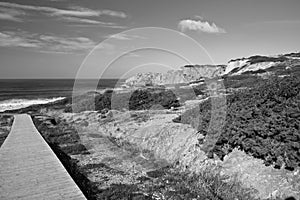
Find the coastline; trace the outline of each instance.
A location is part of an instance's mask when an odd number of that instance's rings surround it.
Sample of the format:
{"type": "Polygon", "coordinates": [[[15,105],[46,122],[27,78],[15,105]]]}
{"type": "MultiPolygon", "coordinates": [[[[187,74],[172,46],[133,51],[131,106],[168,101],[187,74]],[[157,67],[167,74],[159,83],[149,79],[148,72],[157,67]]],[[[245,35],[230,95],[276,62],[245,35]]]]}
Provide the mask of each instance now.
{"type": "Polygon", "coordinates": [[[10,99],[2,101],[0,101],[0,112],[5,112],[9,111],[14,110],[25,108],[34,105],[42,105],[58,101],[65,99],[67,97],[54,97],[52,98],[44,99],[46,98],[29,99],[10,99]]]}
{"type": "MultiPolygon", "coordinates": [[[[202,148],[205,141],[205,128],[210,117],[209,112],[211,98],[218,98],[209,96],[199,87],[193,86],[197,95],[196,99],[179,99],[171,93],[171,88],[151,87],[136,88],[114,91],[109,89],[103,92],[91,92],[77,97],[78,112],[72,112],[72,101],[71,97],[41,105],[32,105],[28,107],[4,112],[23,113],[29,113],[33,118],[38,129],[58,157],[62,154],[61,158],[66,168],[70,168],[73,178],[80,182],[82,179],[85,186],[80,186],[84,192],[91,194],[96,199],[106,198],[117,199],[125,196],[129,198],[135,197],[143,199],[155,198],[157,195],[167,197],[171,193],[179,198],[194,198],[194,195],[199,195],[205,198],[212,194],[206,191],[205,187],[195,191],[191,177],[200,175],[204,178],[214,177],[206,181],[212,181],[224,179],[235,185],[235,190],[229,192],[225,183],[223,190],[230,198],[239,195],[241,200],[244,195],[251,193],[250,199],[260,198],[265,200],[276,188],[280,188],[281,195],[293,194],[295,196],[299,195],[295,189],[297,185],[291,186],[287,179],[296,182],[300,175],[294,175],[299,172],[299,168],[291,169],[278,168],[273,164],[274,160],[270,160],[271,164],[266,166],[266,161],[251,154],[251,150],[230,146],[228,152],[224,154],[223,142],[217,144],[213,152],[207,152],[202,148]],[[130,93],[129,109],[124,109],[124,97],[130,93]],[[116,102],[120,107],[111,110],[111,99],[113,95],[116,102]],[[171,181],[175,179],[187,183],[184,188],[171,181]],[[88,105],[91,99],[97,100],[93,111],[88,105]],[[198,127],[196,120],[199,115],[204,127],[198,127]],[[269,184],[261,185],[267,179],[269,184]],[[252,179],[243,178],[245,174],[252,179]],[[236,180],[232,178],[237,176],[242,176],[236,180]]],[[[252,96],[258,92],[263,93],[270,90],[253,83],[252,89],[243,90],[239,89],[230,91],[227,96],[231,105],[241,106],[245,103],[254,103],[256,101],[247,99],[247,95],[252,96]]],[[[231,107],[232,117],[239,117],[233,121],[241,122],[238,109],[231,107]]],[[[285,76],[278,81],[298,81],[285,76]]],[[[267,86],[264,80],[260,84],[267,86]]],[[[246,145],[246,142],[239,145],[246,145]]]]}

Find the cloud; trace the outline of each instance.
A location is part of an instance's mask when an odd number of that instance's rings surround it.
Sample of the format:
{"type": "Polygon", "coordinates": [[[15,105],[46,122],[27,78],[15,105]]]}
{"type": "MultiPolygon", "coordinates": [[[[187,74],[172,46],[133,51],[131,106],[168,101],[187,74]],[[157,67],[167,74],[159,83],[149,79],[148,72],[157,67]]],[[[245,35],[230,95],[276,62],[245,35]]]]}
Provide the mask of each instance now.
{"type": "MultiPolygon", "coordinates": [[[[17,33],[8,31],[6,32],[0,32],[0,46],[5,47],[24,47],[39,48],[40,46],[39,41],[27,36],[19,36],[17,33]]],[[[25,33],[21,34],[23,35],[25,33]]]]}
{"type": "Polygon", "coordinates": [[[7,13],[0,13],[0,19],[2,20],[6,20],[19,22],[23,21],[21,19],[7,13]]]}
{"type": "Polygon", "coordinates": [[[20,22],[24,21],[18,16],[25,15],[25,12],[18,10],[7,8],[1,8],[0,6],[0,20],[6,20],[20,22]]]}
{"type": "Polygon", "coordinates": [[[32,15],[32,12],[36,12],[50,17],[54,17],[60,20],[64,20],[68,22],[82,23],[89,24],[100,25],[114,28],[119,25],[114,24],[116,23],[104,22],[100,21],[96,19],[89,19],[92,18],[96,18],[102,16],[107,16],[121,18],[126,18],[127,16],[125,12],[115,11],[106,9],[102,10],[95,10],[87,8],[76,6],[70,7],[67,9],[60,9],[52,7],[43,6],[29,5],[5,2],[0,2],[0,9],[1,13],[0,15],[0,19],[14,21],[19,22],[24,21],[19,17],[22,15],[26,15],[30,11],[31,11],[30,15],[32,15]]]}
{"type": "Polygon", "coordinates": [[[90,23],[89,24],[85,23],[86,24],[82,23],[78,23],[74,24],[70,24],[69,26],[82,27],[97,27],[99,26],[107,28],[120,29],[124,29],[128,28],[127,26],[115,25],[110,25],[90,23]]]}
{"type": "Polygon", "coordinates": [[[44,45],[49,45],[48,49],[50,50],[57,51],[55,50],[62,51],[70,51],[72,52],[92,49],[97,44],[88,38],[84,37],[75,37],[67,38],[54,36],[44,35],[40,35],[40,40],[44,45]]]}
{"type": "Polygon", "coordinates": [[[108,26],[113,26],[117,24],[110,22],[105,22],[97,20],[83,18],[73,17],[62,17],[61,19],[65,21],[78,23],[89,24],[99,25],[108,26]]]}
{"type": "Polygon", "coordinates": [[[126,40],[141,39],[146,39],[145,37],[137,35],[130,35],[123,33],[119,33],[117,34],[109,35],[104,38],[108,38],[120,40],[126,40]]]}
{"type": "Polygon", "coordinates": [[[104,15],[112,16],[113,17],[126,18],[127,16],[124,12],[120,12],[111,10],[103,10],[100,12],[104,15]]]}
{"type": "Polygon", "coordinates": [[[67,16],[88,17],[95,17],[103,15],[111,16],[114,17],[125,18],[128,16],[123,12],[108,10],[94,10],[86,8],[80,7],[72,7],[69,9],[60,9],[52,7],[41,6],[37,6],[20,4],[4,2],[0,2],[0,6],[5,7],[18,9],[36,11],[44,12],[49,15],[56,16],[67,16]]]}
{"type": "Polygon", "coordinates": [[[73,53],[82,53],[87,51],[91,49],[96,46],[96,43],[90,39],[85,37],[61,37],[50,35],[36,34],[32,34],[23,31],[19,32],[5,31],[7,32],[0,32],[0,47],[18,47],[35,49],[39,51],[47,52],[51,52],[58,53],[56,52],[73,53]]]}
{"type": "Polygon", "coordinates": [[[178,24],[178,28],[183,32],[188,30],[195,31],[203,32],[208,33],[226,33],[226,31],[222,28],[218,27],[215,23],[209,23],[208,21],[204,21],[203,18],[198,16],[197,19],[187,19],[181,20],[178,24]]]}
{"type": "Polygon", "coordinates": [[[131,40],[126,34],[118,33],[120,34],[116,34],[107,36],[107,38],[110,38],[120,40],[131,40]]]}

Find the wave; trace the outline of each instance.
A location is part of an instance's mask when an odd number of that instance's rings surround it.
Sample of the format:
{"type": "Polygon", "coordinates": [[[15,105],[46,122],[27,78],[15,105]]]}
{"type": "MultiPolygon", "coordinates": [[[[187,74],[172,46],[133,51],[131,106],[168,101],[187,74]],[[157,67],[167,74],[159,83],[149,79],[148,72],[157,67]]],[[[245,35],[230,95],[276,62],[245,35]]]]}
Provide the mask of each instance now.
{"type": "Polygon", "coordinates": [[[0,103],[0,112],[6,111],[9,110],[13,110],[27,107],[32,105],[41,104],[46,104],[52,102],[53,102],[64,99],[66,97],[58,97],[54,98],[48,98],[30,99],[13,99],[2,101],[0,103]]]}

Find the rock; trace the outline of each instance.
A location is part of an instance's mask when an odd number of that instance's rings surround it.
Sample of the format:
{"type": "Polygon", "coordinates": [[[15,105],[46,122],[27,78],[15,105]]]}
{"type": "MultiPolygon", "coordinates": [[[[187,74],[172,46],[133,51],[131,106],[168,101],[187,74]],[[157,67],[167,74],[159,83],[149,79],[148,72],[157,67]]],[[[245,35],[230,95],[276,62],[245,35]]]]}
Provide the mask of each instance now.
{"type": "Polygon", "coordinates": [[[100,119],[102,119],[106,118],[106,115],[102,114],[100,115],[100,119]]]}
{"type": "Polygon", "coordinates": [[[291,66],[291,59],[285,56],[280,55],[274,56],[261,56],[255,55],[257,56],[252,56],[248,58],[241,58],[229,61],[225,71],[224,74],[235,75],[240,75],[244,73],[263,74],[264,76],[268,76],[272,74],[273,73],[264,73],[270,68],[276,66],[282,65],[283,63],[287,66],[291,66]]]}
{"type": "Polygon", "coordinates": [[[56,125],[57,125],[57,122],[55,118],[51,118],[53,119],[50,119],[51,124],[56,125]]]}
{"type": "Polygon", "coordinates": [[[113,112],[112,111],[108,111],[106,115],[106,117],[111,118],[113,117],[113,112]]]}
{"type": "Polygon", "coordinates": [[[107,116],[103,118],[113,118],[115,114],[116,115],[120,113],[120,111],[114,110],[110,110],[104,115],[107,116]]]}
{"type": "Polygon", "coordinates": [[[87,127],[89,125],[88,121],[83,120],[80,124],[82,126],[87,127]]]}
{"type": "Polygon", "coordinates": [[[125,87],[134,87],[153,86],[173,84],[187,84],[200,81],[205,77],[208,78],[215,77],[222,74],[224,72],[225,66],[223,65],[187,65],[182,67],[178,70],[171,70],[164,73],[149,72],[147,73],[140,73],[130,78],[125,81],[125,87]]]}
{"type": "Polygon", "coordinates": [[[230,153],[224,157],[224,161],[221,163],[222,167],[222,173],[228,176],[237,176],[241,182],[243,186],[251,188],[251,187],[257,190],[257,197],[261,199],[274,198],[279,196],[283,197],[293,195],[291,196],[299,197],[300,193],[296,186],[292,186],[291,182],[297,182],[299,179],[299,175],[294,176],[294,173],[283,169],[275,169],[271,166],[265,166],[262,160],[254,158],[244,152],[237,149],[235,149],[230,153]]]}
{"type": "Polygon", "coordinates": [[[108,108],[105,108],[101,110],[100,112],[101,114],[105,114],[110,110],[108,108]]]}

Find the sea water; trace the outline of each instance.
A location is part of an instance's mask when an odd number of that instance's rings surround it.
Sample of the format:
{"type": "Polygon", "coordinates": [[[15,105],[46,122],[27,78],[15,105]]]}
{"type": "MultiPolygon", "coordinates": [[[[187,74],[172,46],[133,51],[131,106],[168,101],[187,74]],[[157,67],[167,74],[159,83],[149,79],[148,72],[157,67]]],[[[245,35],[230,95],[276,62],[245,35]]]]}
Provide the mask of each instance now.
{"type": "MultiPolygon", "coordinates": [[[[74,79],[2,79],[0,82],[0,112],[7,110],[12,110],[27,107],[31,105],[38,104],[44,104],[55,101],[60,100],[64,98],[72,96],[74,91],[74,79]]],[[[80,88],[75,88],[78,93],[78,89],[82,92],[87,92],[93,90],[101,90],[109,88],[113,88],[117,87],[124,81],[116,79],[101,79],[100,81],[92,79],[84,79],[80,80],[76,80],[76,85],[80,88]]]]}

